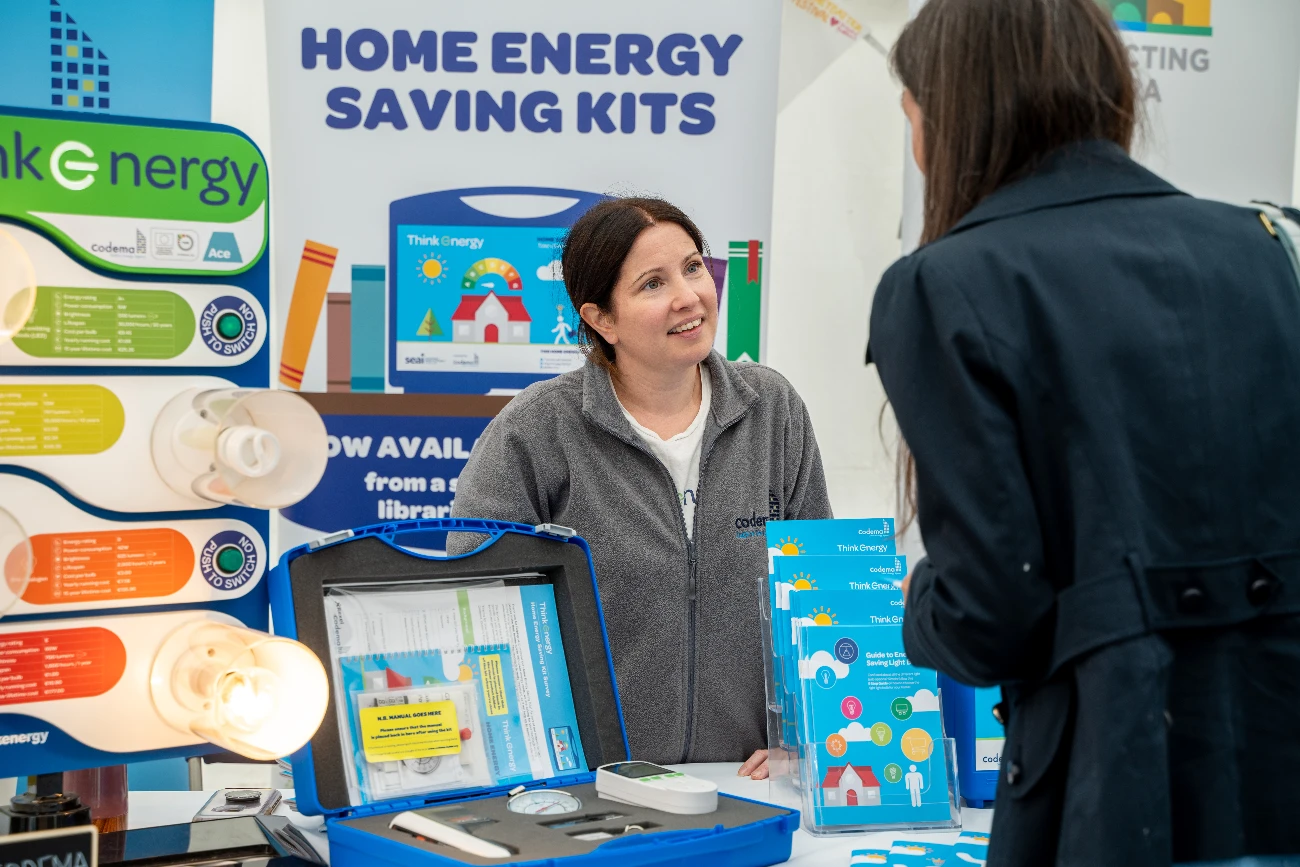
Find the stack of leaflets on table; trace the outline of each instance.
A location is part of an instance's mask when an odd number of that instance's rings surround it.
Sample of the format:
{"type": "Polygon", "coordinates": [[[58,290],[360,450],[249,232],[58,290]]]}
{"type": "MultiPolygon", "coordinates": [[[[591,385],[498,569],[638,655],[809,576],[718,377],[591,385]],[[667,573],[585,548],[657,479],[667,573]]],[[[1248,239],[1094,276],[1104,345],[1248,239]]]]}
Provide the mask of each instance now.
{"type": "Polygon", "coordinates": [[[770,679],[782,719],[782,746],[795,747],[799,759],[795,768],[806,828],[813,833],[844,833],[875,828],[949,828],[959,826],[949,754],[945,744],[935,672],[913,668],[902,649],[903,599],[901,585],[907,573],[906,558],[894,554],[891,520],[768,522],[767,529],[771,559],[769,591],[772,668],[770,679]]]}

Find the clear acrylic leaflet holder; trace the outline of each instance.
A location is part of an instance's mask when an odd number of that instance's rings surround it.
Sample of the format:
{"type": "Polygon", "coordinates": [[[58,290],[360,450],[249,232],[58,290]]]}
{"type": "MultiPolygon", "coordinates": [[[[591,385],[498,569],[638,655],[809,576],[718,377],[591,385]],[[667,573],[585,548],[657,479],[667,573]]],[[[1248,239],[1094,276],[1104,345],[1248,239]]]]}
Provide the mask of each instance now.
{"type": "MultiPolygon", "coordinates": [[[[800,810],[803,829],[814,836],[852,835],[895,830],[942,830],[961,829],[956,740],[946,736],[941,739],[943,763],[947,778],[947,816],[943,819],[927,821],[886,821],[855,824],[832,824],[818,821],[818,808],[826,805],[823,784],[828,781],[820,777],[816,751],[818,744],[806,740],[806,734],[814,729],[808,716],[809,708],[801,690],[796,690],[794,738],[789,737],[790,726],[785,726],[786,742],[772,740],[773,748],[769,748],[769,800],[784,807],[800,810]]],[[[819,626],[800,626],[795,632],[795,642],[791,652],[799,654],[803,647],[805,635],[812,630],[827,628],[819,626]]],[[[946,735],[948,730],[940,709],[940,729],[946,735]]],[[[780,705],[776,705],[777,718],[781,720],[780,705]]],[[[774,714],[769,702],[769,719],[774,714]]],[[[942,696],[940,692],[939,704],[942,709],[942,696]]],[[[766,606],[766,590],[763,597],[766,606]]]]}

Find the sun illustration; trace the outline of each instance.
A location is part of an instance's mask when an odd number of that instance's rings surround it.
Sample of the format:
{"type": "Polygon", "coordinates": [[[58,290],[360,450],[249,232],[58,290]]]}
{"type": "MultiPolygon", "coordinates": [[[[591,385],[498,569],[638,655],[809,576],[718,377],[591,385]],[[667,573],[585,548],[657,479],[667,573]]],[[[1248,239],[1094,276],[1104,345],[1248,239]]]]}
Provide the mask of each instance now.
{"type": "Polygon", "coordinates": [[[797,538],[786,537],[780,540],[779,547],[783,556],[794,556],[806,553],[804,548],[797,538]]]}
{"type": "Polygon", "coordinates": [[[838,621],[836,615],[832,610],[824,606],[818,606],[811,611],[813,623],[820,626],[838,625],[838,621]]]}
{"type": "Polygon", "coordinates": [[[469,665],[462,663],[459,667],[458,677],[457,680],[461,682],[465,682],[473,680],[476,674],[476,670],[469,665]]]}
{"type": "Polygon", "coordinates": [[[816,589],[816,582],[813,578],[804,573],[795,573],[792,577],[794,580],[792,585],[794,590],[805,590],[816,589]]]}
{"type": "Polygon", "coordinates": [[[445,275],[445,263],[433,252],[427,254],[419,260],[420,275],[426,285],[432,286],[438,284],[445,275]]]}

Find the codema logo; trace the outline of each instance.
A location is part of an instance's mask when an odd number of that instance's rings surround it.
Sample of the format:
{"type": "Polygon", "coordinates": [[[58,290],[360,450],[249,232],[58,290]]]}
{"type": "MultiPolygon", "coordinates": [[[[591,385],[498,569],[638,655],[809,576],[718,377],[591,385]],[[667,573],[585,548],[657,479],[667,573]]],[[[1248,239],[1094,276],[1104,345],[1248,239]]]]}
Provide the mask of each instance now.
{"type": "Polygon", "coordinates": [[[1208,36],[1212,35],[1211,18],[1211,0],[1100,0],[1110,10],[1118,27],[1123,30],[1198,36],[1208,36]]]}

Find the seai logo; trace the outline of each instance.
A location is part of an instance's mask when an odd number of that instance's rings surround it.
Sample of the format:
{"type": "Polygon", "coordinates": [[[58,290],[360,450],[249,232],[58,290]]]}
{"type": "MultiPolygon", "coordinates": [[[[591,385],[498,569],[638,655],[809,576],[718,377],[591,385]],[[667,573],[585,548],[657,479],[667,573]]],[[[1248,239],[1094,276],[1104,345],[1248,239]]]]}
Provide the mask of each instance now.
{"type": "Polygon", "coordinates": [[[1212,0],[1100,0],[1110,11],[1118,27],[1123,30],[1182,35],[1205,36],[1212,35],[1210,11],[1212,0]]]}

